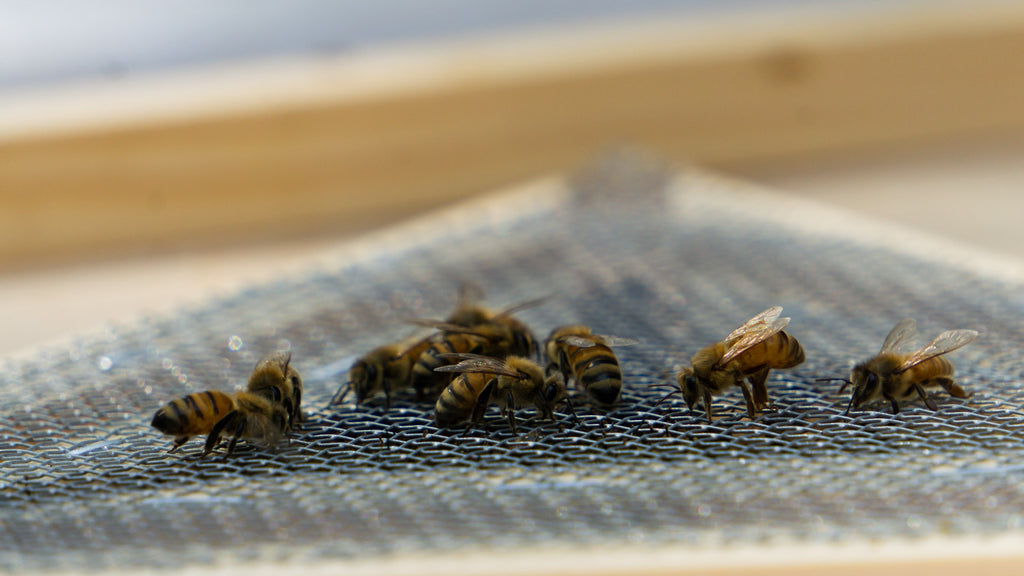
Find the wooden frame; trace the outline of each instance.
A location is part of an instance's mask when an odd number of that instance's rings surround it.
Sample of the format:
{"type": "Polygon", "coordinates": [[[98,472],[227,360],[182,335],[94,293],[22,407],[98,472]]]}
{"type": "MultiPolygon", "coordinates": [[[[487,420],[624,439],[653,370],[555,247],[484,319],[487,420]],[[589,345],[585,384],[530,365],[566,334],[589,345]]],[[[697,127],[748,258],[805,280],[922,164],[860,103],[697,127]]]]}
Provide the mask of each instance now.
{"type": "Polygon", "coordinates": [[[957,5],[933,3],[793,13],[765,12],[689,21],[629,22],[621,25],[391,49],[380,53],[196,71],[0,97],[0,265],[215,242],[246,241],[323,231],[364,230],[508,182],[574,167],[601,146],[635,143],[667,156],[727,168],[887,146],[1019,131],[1024,119],[1024,7],[1016,4],[957,5]]]}

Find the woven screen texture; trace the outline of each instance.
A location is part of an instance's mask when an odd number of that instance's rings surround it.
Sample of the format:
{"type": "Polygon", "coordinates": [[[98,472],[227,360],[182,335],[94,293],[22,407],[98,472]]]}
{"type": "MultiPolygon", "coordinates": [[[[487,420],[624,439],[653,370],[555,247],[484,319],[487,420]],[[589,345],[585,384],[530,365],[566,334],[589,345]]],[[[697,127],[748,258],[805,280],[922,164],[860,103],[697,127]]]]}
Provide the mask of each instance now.
{"type": "Polygon", "coordinates": [[[875,242],[870,234],[810,232],[800,225],[811,213],[769,211],[773,197],[697,171],[666,172],[644,161],[620,157],[599,162],[564,185],[558,181],[423,220],[340,251],[328,264],[166,317],[147,319],[3,363],[0,372],[0,570],[151,568],[277,560],[292,563],[489,547],[737,543],[1003,532],[1019,528],[1024,501],[1024,393],[1021,389],[1024,294],[1020,283],[941,260],[941,253],[919,256],[875,242]],[[329,404],[354,359],[374,347],[416,333],[407,318],[437,318],[449,313],[464,282],[479,284],[494,309],[551,294],[550,300],[518,314],[542,338],[556,325],[576,323],[639,343],[617,349],[626,382],[615,409],[600,411],[576,395],[578,422],[559,411],[556,421],[537,421],[531,408],[522,410],[516,435],[493,407],[481,428],[446,430],[433,426],[432,405],[417,403],[411,391],[398,391],[388,413],[379,398],[363,406],[329,404]],[[156,409],[173,398],[203,389],[235,390],[243,385],[258,358],[285,348],[305,380],[305,424],[275,451],[242,441],[229,459],[221,451],[199,461],[200,439],[169,454],[170,441],[148,425],[156,409]],[[716,398],[713,424],[677,396],[657,405],[692,354],[772,305],[781,305],[808,357],[797,369],[772,372],[767,385],[775,407],[751,421],[738,388],[716,398]],[[848,376],[851,364],[877,352],[890,327],[908,315],[917,319],[924,342],[947,328],[973,328],[982,333],[974,343],[950,355],[960,383],[975,395],[964,401],[933,391],[937,412],[911,401],[895,416],[884,402],[843,415],[850,395],[817,378],[848,376]]]}

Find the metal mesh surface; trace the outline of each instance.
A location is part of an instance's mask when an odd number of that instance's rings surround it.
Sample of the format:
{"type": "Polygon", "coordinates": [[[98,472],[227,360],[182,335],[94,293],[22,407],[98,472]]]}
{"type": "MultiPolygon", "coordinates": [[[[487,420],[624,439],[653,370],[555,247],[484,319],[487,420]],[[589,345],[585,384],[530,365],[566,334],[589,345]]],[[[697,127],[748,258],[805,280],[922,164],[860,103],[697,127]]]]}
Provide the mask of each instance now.
{"type": "Polygon", "coordinates": [[[1021,388],[1024,293],[1019,285],[866,242],[803,232],[759,212],[771,197],[755,201],[708,175],[687,172],[672,180],[642,164],[619,158],[575,178],[573,196],[551,183],[549,193],[420,223],[399,236],[340,255],[335,264],[198,307],[4,363],[0,376],[0,567],[9,570],[123,567],[275,559],[293,562],[469,548],[551,544],[759,542],[783,537],[825,542],[849,537],[994,532],[1018,528],[1024,508],[1024,393],[1021,388]],[[495,308],[551,293],[555,298],[520,315],[541,337],[557,324],[586,323],[598,332],[641,340],[639,345],[618,349],[626,383],[618,408],[606,413],[578,407],[580,421],[536,422],[526,410],[516,437],[494,410],[481,430],[439,430],[431,424],[431,409],[403,391],[386,414],[379,404],[326,406],[355,356],[414,331],[402,319],[446,315],[463,279],[481,284],[495,308]],[[160,404],[191,391],[240,387],[260,355],[286,347],[305,378],[307,422],[287,447],[274,452],[241,442],[233,458],[194,459],[202,444],[196,440],[168,455],[169,441],[147,425],[160,404]],[[738,388],[716,399],[714,424],[676,398],[655,407],[678,364],[772,304],[781,304],[807,354],[806,364],[768,379],[775,410],[749,421],[738,388]],[[852,362],[875,353],[896,319],[915,316],[925,339],[949,327],[981,330],[978,341],[953,355],[960,382],[975,395],[966,402],[936,392],[937,413],[911,402],[895,417],[884,403],[844,416],[847,397],[814,378],[847,375],[852,362]]]}

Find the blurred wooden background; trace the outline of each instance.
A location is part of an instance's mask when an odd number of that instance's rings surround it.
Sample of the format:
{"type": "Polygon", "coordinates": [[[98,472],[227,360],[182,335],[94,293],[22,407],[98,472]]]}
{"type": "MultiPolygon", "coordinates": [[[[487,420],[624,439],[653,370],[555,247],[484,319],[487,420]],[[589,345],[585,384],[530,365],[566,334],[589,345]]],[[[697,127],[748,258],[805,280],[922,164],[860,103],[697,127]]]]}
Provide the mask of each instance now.
{"type": "MultiPolygon", "coordinates": [[[[668,17],[656,15],[399,44],[367,49],[159,70],[108,81],[84,80],[0,89],[0,357],[27,353],[35,347],[150,312],[160,312],[302,269],[338,243],[466,197],[548,174],[568,172],[608,145],[635,145],[677,162],[694,162],[779,188],[780,192],[817,199],[1019,259],[1024,253],[1024,6],[1014,2],[838,2],[823,6],[792,3],[668,17]]],[[[993,552],[973,543],[957,562],[927,565],[930,574],[952,573],[965,565],[1010,574],[1018,570],[1019,543],[1014,539],[1009,552],[993,552]]],[[[878,574],[906,574],[908,556],[870,566],[878,574]]],[[[736,573],[736,565],[714,558],[717,573],[736,573]]],[[[787,560],[807,553],[782,549],[787,560]]],[[[833,573],[846,573],[832,560],[833,573]]]]}
{"type": "Polygon", "coordinates": [[[345,239],[487,190],[546,174],[570,171],[605,146],[627,144],[646,148],[672,161],[693,162],[1009,254],[1023,256],[1020,193],[1024,174],[1024,6],[1017,3],[899,3],[769,7],[668,17],[621,18],[577,25],[494,33],[323,55],[216,64],[141,74],[115,81],[81,81],[0,91],[0,317],[4,317],[0,354],[23,350],[61,335],[189,301],[272,277],[345,239]]]}

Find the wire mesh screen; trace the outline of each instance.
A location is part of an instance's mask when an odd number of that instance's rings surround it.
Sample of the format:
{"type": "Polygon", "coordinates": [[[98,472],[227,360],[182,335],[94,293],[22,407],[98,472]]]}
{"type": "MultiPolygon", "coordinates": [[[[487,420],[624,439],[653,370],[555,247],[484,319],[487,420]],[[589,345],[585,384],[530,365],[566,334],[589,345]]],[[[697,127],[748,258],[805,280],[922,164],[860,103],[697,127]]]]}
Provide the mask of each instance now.
{"type": "Polygon", "coordinates": [[[758,202],[709,175],[687,172],[671,177],[641,161],[619,158],[602,162],[563,186],[435,218],[325,266],[198,307],[4,363],[0,376],[0,567],[11,570],[161,566],[274,559],[292,562],[485,547],[771,541],[778,538],[829,541],[849,538],[1005,531],[1019,527],[1024,506],[1024,419],[1021,370],[1023,291],[1015,284],[865,242],[795,231],[788,221],[764,218],[758,202]],[[515,435],[493,407],[480,428],[447,430],[433,426],[431,405],[417,403],[411,391],[397,391],[389,412],[380,398],[363,406],[328,404],[357,355],[415,332],[408,317],[442,317],[452,308],[460,282],[476,282],[494,308],[552,294],[543,305],[519,313],[540,337],[559,324],[584,323],[600,333],[640,340],[618,350],[626,384],[616,407],[602,412],[576,396],[578,422],[559,412],[556,421],[539,421],[524,409],[515,435]],[[148,426],[154,410],[172,398],[203,389],[232,390],[243,384],[259,356],[286,348],[305,379],[305,424],[276,451],[242,442],[231,457],[197,458],[202,442],[195,440],[169,455],[170,440],[148,426]],[[751,421],[738,388],[716,398],[714,423],[676,397],[658,405],[680,364],[774,303],[782,305],[808,357],[797,369],[773,372],[767,384],[775,407],[751,421]],[[926,339],[949,327],[981,330],[979,340],[952,355],[960,382],[975,395],[964,401],[936,391],[937,412],[911,401],[895,416],[884,402],[844,415],[849,392],[815,378],[848,376],[852,362],[874,354],[897,319],[915,316],[926,339]]]}

